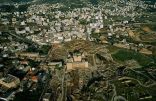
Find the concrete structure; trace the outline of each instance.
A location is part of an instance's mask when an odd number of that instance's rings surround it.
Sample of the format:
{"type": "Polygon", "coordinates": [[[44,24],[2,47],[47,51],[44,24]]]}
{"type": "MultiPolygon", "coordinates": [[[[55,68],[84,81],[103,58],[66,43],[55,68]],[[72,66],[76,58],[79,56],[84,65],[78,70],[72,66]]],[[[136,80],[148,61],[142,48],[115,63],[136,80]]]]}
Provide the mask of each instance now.
{"type": "Polygon", "coordinates": [[[88,69],[89,65],[88,67],[88,61],[84,61],[82,58],[82,55],[74,55],[73,57],[69,59],[70,60],[66,63],[67,69],[68,70],[81,69],[88,69]]]}
{"type": "Polygon", "coordinates": [[[70,62],[72,63],[67,63],[67,70],[80,69],[88,69],[88,62],[70,62]]]}
{"type": "Polygon", "coordinates": [[[16,77],[12,75],[8,74],[7,76],[0,79],[0,88],[3,93],[3,91],[7,91],[7,90],[15,88],[19,86],[20,82],[19,78],[16,77]]]}
{"type": "Polygon", "coordinates": [[[18,56],[23,57],[28,57],[35,58],[39,57],[39,53],[34,53],[26,52],[22,52],[20,53],[16,53],[17,58],[18,56]]]}

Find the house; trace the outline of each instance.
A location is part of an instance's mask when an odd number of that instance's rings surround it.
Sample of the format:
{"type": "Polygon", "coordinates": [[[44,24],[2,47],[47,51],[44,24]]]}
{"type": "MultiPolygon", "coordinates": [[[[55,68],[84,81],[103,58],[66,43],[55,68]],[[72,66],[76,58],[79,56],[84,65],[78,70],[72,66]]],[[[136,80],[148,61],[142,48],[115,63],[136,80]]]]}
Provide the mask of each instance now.
{"type": "Polygon", "coordinates": [[[15,28],[16,33],[18,34],[22,34],[26,33],[26,32],[25,28],[15,28]]]}
{"type": "Polygon", "coordinates": [[[12,23],[15,24],[16,22],[16,18],[12,18],[12,23]]]}
{"type": "Polygon", "coordinates": [[[26,25],[25,21],[22,21],[20,25],[24,25],[22,26],[26,25]]]}

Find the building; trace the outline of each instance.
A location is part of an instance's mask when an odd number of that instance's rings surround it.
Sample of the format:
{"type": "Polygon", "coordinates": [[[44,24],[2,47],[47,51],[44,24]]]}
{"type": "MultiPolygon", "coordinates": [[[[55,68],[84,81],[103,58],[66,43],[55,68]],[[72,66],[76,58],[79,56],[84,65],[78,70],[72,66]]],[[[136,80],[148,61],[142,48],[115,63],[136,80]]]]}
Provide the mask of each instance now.
{"type": "Polygon", "coordinates": [[[1,92],[5,92],[9,90],[9,89],[13,89],[18,87],[20,85],[20,81],[19,78],[16,77],[12,75],[8,74],[7,76],[0,79],[0,90],[1,92]]]}
{"type": "Polygon", "coordinates": [[[88,69],[89,65],[88,67],[88,61],[85,61],[82,57],[82,55],[74,55],[73,57],[67,60],[69,62],[66,63],[67,69],[68,70],[81,69],[88,69]]]}
{"type": "Polygon", "coordinates": [[[78,62],[82,61],[82,56],[73,56],[73,60],[76,62],[78,62]]]}
{"type": "Polygon", "coordinates": [[[40,58],[40,57],[39,53],[35,53],[27,52],[18,52],[20,53],[16,53],[16,57],[19,57],[24,59],[25,58],[36,59],[40,58]]]}
{"type": "Polygon", "coordinates": [[[60,62],[50,62],[46,65],[52,70],[55,70],[55,68],[60,68],[64,65],[63,64],[60,60],[60,62]]]}
{"type": "Polygon", "coordinates": [[[70,62],[72,63],[67,63],[67,70],[80,69],[88,69],[88,62],[70,62]]]}

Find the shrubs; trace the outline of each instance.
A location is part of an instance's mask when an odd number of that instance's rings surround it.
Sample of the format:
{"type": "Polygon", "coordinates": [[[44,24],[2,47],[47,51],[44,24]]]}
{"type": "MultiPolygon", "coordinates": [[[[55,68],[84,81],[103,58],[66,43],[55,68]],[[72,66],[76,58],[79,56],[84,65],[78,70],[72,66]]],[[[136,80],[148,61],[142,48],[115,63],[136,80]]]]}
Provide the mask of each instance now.
{"type": "Polygon", "coordinates": [[[133,51],[131,51],[123,49],[121,50],[120,50],[116,53],[111,56],[116,60],[118,60],[124,62],[128,60],[136,60],[139,64],[143,66],[147,65],[153,61],[152,58],[151,58],[140,53],[133,51]]]}

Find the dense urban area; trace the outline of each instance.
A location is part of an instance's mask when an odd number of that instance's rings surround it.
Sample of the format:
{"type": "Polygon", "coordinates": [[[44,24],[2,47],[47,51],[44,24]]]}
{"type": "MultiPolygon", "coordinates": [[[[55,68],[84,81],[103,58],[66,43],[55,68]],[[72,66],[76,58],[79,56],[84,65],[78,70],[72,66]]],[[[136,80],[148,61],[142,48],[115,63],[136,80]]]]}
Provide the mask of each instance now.
{"type": "Polygon", "coordinates": [[[156,101],[156,0],[146,0],[0,0],[0,101],[78,101],[156,101]]]}

